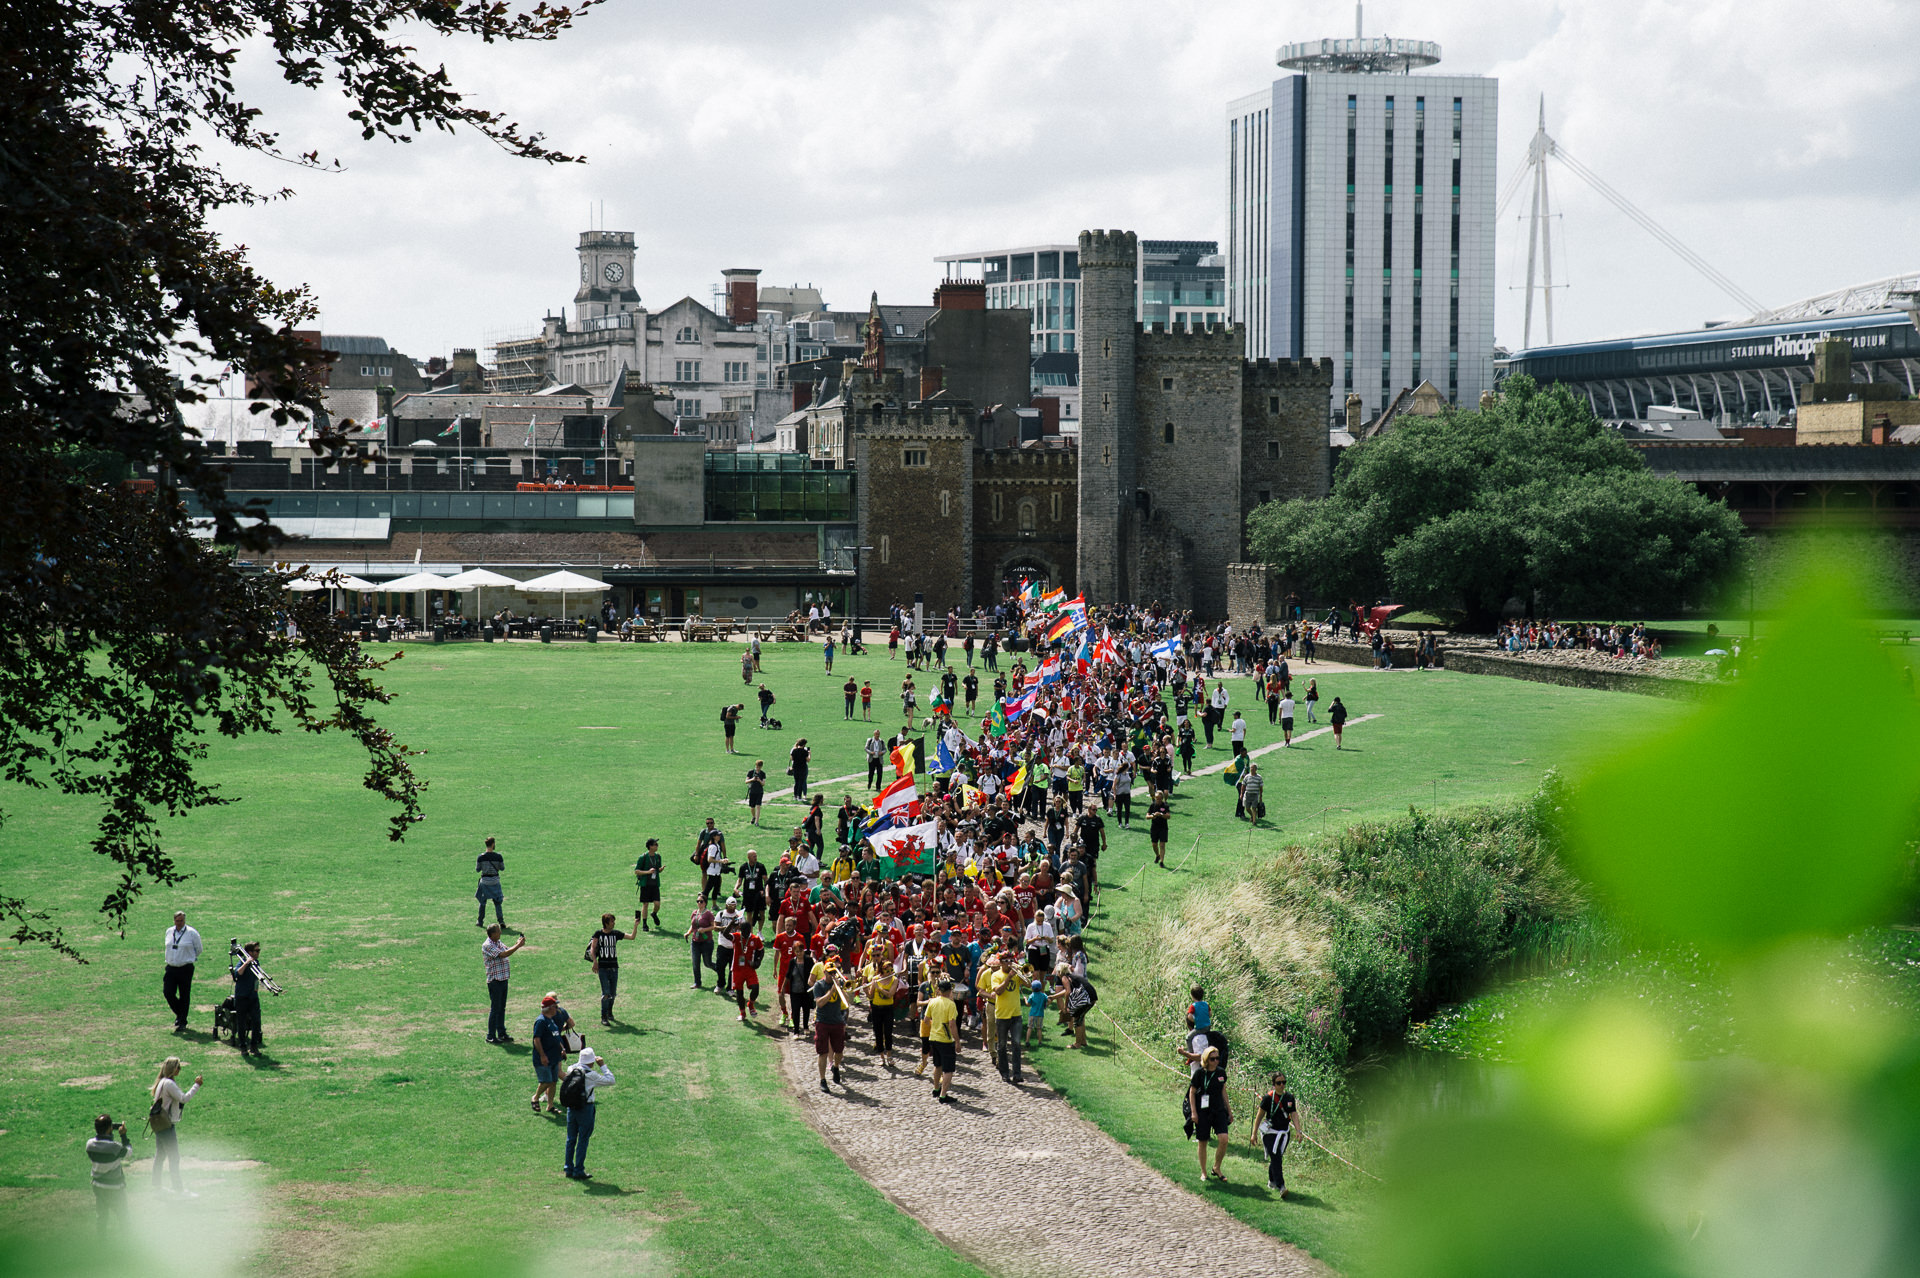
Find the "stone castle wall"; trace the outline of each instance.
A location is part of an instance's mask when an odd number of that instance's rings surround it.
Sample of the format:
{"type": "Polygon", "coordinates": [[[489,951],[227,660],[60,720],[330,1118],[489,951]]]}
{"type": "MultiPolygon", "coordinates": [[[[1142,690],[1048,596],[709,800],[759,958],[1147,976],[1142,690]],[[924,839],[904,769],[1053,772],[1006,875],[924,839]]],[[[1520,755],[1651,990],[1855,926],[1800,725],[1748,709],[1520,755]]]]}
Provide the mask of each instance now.
{"type": "Polygon", "coordinates": [[[964,409],[917,406],[898,410],[857,410],[853,415],[851,438],[855,461],[856,507],[860,534],[874,549],[866,553],[861,611],[868,616],[883,613],[894,603],[910,606],[916,592],[924,594],[928,616],[936,616],[951,608],[971,609],[973,601],[973,429],[964,409]]]}
{"type": "Polygon", "coordinates": [[[1153,554],[1186,561],[1154,563],[1143,538],[1134,566],[1134,599],[1158,598],[1171,606],[1192,607],[1205,619],[1226,615],[1226,565],[1242,559],[1241,465],[1242,459],[1242,338],[1236,330],[1223,326],[1207,332],[1169,332],[1157,325],[1136,337],[1135,428],[1138,465],[1137,491],[1145,496],[1136,513],[1154,523],[1153,554]],[[1187,601],[1174,604],[1174,591],[1187,601]]]}
{"type": "Polygon", "coordinates": [[[1026,449],[977,450],[973,470],[973,573],[975,602],[989,607],[1000,598],[1002,579],[1011,568],[1031,566],[1052,586],[1062,587],[1071,595],[1078,591],[1076,572],[1078,509],[1077,451],[1064,448],[1026,449]]]}

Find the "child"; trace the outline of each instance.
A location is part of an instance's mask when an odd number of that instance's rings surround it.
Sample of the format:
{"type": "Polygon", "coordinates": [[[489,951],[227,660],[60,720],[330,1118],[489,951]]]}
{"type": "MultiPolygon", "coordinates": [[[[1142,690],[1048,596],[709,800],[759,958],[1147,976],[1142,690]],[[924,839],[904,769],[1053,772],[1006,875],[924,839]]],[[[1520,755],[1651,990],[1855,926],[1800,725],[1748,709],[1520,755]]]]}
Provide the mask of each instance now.
{"type": "Polygon", "coordinates": [[[1044,1038],[1044,1019],[1049,1000],[1049,993],[1043,981],[1035,981],[1025,993],[1027,1044],[1031,1047],[1040,1045],[1044,1038]]]}
{"type": "Polygon", "coordinates": [[[1187,1012],[1187,1025],[1190,1030],[1204,1031],[1211,1028],[1211,1012],[1203,987],[1196,985],[1189,990],[1193,1000],[1187,1012]]]}

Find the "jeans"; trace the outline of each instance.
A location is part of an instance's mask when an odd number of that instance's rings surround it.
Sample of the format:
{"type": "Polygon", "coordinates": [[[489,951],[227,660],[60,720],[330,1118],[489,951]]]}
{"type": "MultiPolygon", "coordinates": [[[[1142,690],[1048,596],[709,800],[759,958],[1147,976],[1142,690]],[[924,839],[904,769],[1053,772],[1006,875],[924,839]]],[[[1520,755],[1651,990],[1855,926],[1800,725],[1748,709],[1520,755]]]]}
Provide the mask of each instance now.
{"type": "Polygon", "coordinates": [[[615,999],[617,992],[619,971],[617,967],[603,966],[599,967],[598,974],[601,990],[601,1020],[606,1021],[611,1019],[615,999]]]}
{"type": "Polygon", "coordinates": [[[491,887],[483,886],[477,889],[478,913],[477,923],[484,923],[486,904],[490,899],[494,905],[497,922],[504,926],[502,909],[503,891],[497,883],[491,887]]]}
{"type": "Polygon", "coordinates": [[[702,972],[713,965],[713,944],[710,937],[692,939],[690,943],[693,973],[693,983],[696,988],[702,987],[702,972]]]}
{"type": "Polygon", "coordinates": [[[595,1103],[589,1103],[583,1106],[567,1110],[567,1128],[565,1152],[565,1170],[570,1174],[578,1175],[583,1173],[589,1142],[593,1132],[597,1107],[595,1103]]]}
{"type": "Polygon", "coordinates": [[[194,974],[194,965],[189,963],[180,965],[170,965],[165,968],[163,979],[163,996],[174,1014],[177,1027],[187,1026],[190,1009],[190,997],[194,974]]]}
{"type": "Polygon", "coordinates": [[[177,1127],[171,1127],[155,1134],[155,1150],[152,1163],[152,1183],[156,1189],[162,1186],[162,1167],[171,1163],[172,1187],[176,1193],[182,1191],[183,1185],[180,1170],[177,1127]]]}
{"type": "Polygon", "coordinates": [[[1022,1062],[1022,1039],[1020,1019],[1017,1015],[1012,1017],[996,1018],[995,1028],[997,1035],[995,1050],[996,1067],[1002,1075],[1017,1079],[1023,1077],[1022,1062]],[[1011,1056],[1011,1068],[1009,1069],[1009,1052],[1011,1056]]]}
{"type": "Polygon", "coordinates": [[[487,984],[490,1009],[487,1025],[487,1037],[489,1041],[507,1037],[505,1014],[508,990],[508,980],[489,980],[487,984]]]}
{"type": "Polygon", "coordinates": [[[848,720],[852,720],[854,716],[854,709],[855,699],[851,695],[844,698],[844,719],[848,720]]]}

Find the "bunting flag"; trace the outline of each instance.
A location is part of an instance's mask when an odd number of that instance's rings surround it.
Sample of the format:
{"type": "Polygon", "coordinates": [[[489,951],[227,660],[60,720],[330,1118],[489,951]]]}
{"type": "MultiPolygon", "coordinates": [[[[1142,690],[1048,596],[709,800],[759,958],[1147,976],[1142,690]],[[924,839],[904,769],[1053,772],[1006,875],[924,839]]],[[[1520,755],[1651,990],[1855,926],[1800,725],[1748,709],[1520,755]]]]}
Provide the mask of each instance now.
{"type": "Polygon", "coordinates": [[[898,777],[911,777],[916,770],[915,763],[915,742],[908,741],[892,750],[890,757],[898,777]]]}
{"type": "Polygon", "coordinates": [[[885,788],[880,794],[876,802],[876,811],[882,817],[897,824],[902,819],[917,818],[920,812],[920,804],[913,775],[909,772],[885,788]]]}
{"type": "Polygon", "coordinates": [[[891,865],[883,868],[883,874],[890,878],[898,878],[911,873],[927,874],[934,872],[937,820],[888,830],[870,837],[868,841],[878,855],[890,861],[891,865]]]}

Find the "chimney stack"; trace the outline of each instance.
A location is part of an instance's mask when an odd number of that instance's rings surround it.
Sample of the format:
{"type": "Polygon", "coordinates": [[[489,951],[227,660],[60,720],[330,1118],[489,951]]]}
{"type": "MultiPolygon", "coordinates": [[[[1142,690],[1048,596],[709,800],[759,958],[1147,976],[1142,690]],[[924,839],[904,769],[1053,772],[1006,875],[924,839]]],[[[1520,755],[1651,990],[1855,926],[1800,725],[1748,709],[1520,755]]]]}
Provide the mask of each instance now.
{"type": "Polygon", "coordinates": [[[937,366],[925,366],[920,370],[919,385],[919,399],[923,401],[928,400],[940,393],[944,386],[944,368],[937,366]]]}
{"type": "Polygon", "coordinates": [[[733,268],[723,271],[728,310],[727,317],[730,322],[738,326],[752,326],[758,319],[757,277],[760,272],[759,268],[733,268]]]}
{"type": "Polygon", "coordinates": [[[983,281],[950,279],[941,282],[934,291],[933,299],[935,307],[940,310],[969,311],[985,311],[986,307],[986,287],[983,281]]]}

